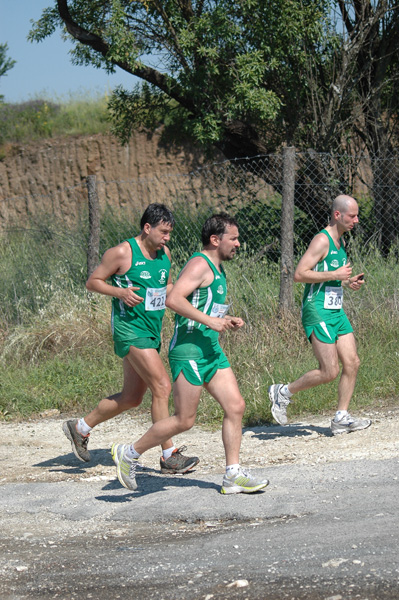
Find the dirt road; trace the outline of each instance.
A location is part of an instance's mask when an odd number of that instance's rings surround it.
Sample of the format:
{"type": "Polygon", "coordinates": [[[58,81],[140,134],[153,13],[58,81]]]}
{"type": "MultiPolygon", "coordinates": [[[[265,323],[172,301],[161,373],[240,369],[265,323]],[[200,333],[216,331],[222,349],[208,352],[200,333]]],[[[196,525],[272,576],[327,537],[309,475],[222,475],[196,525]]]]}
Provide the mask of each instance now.
{"type": "MultiPolygon", "coordinates": [[[[87,464],[79,462],[71,452],[70,444],[63,434],[61,427],[64,417],[50,411],[36,420],[25,422],[0,423],[0,460],[1,468],[0,485],[12,482],[44,482],[83,479],[96,477],[105,480],[115,478],[115,470],[109,450],[113,441],[130,442],[143,433],[150,424],[141,416],[126,414],[98,426],[92,433],[89,444],[93,459],[87,464]]],[[[376,460],[397,457],[399,449],[399,406],[391,409],[367,411],[362,415],[372,419],[372,426],[364,431],[334,437],[330,436],[329,419],[318,416],[308,418],[303,422],[291,423],[288,427],[273,426],[244,429],[241,451],[241,463],[247,468],[261,468],[281,464],[295,464],[308,465],[358,459],[376,460]]],[[[196,472],[202,475],[224,473],[224,454],[220,431],[210,432],[196,426],[174,440],[177,445],[187,445],[186,454],[196,455],[201,459],[196,472]]],[[[151,469],[159,470],[159,449],[152,449],[142,457],[142,465],[151,469]]]]}

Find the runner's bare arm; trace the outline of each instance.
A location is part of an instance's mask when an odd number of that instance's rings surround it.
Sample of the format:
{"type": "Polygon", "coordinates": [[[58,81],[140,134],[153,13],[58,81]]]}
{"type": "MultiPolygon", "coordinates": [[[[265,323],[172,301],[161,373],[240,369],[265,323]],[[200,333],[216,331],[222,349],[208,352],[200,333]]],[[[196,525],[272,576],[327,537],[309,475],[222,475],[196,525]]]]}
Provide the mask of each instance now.
{"type": "Polygon", "coordinates": [[[123,243],[115,247],[108,249],[103,256],[100,265],[95,269],[86,282],[86,287],[88,291],[95,292],[102,294],[107,295],[121,299],[127,306],[135,306],[144,300],[133,292],[138,289],[138,287],[124,288],[117,288],[106,282],[114,274],[119,273],[121,274],[127,271],[131,263],[131,254],[130,245],[123,243]]]}
{"type": "MultiPolygon", "coordinates": [[[[171,276],[171,272],[169,272],[168,282],[167,283],[166,290],[166,294],[168,295],[173,287],[172,277],[171,276]]],[[[167,255],[170,261],[171,261],[171,254],[169,248],[168,249],[165,245],[165,252],[167,255]]]]}

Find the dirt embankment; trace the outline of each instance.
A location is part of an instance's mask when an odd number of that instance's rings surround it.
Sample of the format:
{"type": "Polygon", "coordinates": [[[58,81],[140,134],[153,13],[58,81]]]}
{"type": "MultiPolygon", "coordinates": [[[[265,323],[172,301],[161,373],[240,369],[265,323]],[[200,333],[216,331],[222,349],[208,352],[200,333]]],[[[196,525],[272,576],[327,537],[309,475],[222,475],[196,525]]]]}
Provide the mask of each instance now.
{"type": "Polygon", "coordinates": [[[141,208],[149,203],[171,195],[176,198],[187,186],[187,180],[181,176],[201,166],[204,162],[203,154],[188,144],[164,146],[160,131],[152,134],[136,132],[127,145],[123,146],[111,135],[78,136],[65,138],[55,138],[34,143],[8,145],[5,157],[0,162],[0,229],[11,223],[21,223],[21,218],[46,212],[72,222],[87,200],[86,176],[96,175],[100,205],[108,204],[115,208],[122,208],[127,204],[133,204],[141,208]]]}

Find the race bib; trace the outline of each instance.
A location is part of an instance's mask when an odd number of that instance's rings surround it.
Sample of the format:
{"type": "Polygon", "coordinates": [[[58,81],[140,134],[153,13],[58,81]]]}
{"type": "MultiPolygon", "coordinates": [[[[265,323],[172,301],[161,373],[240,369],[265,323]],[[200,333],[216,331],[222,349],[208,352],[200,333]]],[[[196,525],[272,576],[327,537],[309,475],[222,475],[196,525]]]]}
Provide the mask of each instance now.
{"type": "Polygon", "coordinates": [[[219,318],[223,318],[227,313],[230,305],[228,305],[217,303],[213,303],[210,316],[213,317],[219,318]]]}
{"type": "Polygon", "coordinates": [[[165,310],[166,294],[166,286],[161,288],[147,288],[146,292],[145,303],[145,310],[150,311],[165,310]]]}
{"type": "Polygon", "coordinates": [[[334,287],[326,286],[325,290],[324,309],[338,309],[342,308],[343,302],[343,287],[334,287]]]}

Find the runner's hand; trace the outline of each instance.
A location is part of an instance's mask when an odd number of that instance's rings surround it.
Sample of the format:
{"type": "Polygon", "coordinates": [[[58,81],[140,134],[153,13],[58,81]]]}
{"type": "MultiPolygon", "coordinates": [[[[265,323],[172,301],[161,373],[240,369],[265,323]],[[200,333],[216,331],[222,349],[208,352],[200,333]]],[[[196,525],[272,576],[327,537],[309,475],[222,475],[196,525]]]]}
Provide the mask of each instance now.
{"type": "Polygon", "coordinates": [[[333,274],[331,278],[334,279],[344,281],[348,280],[351,276],[352,272],[352,267],[350,266],[350,262],[347,263],[347,264],[331,272],[333,274]]]}
{"type": "Polygon", "coordinates": [[[239,329],[240,328],[245,325],[245,321],[244,323],[243,319],[236,317],[228,317],[232,325],[232,329],[235,330],[239,329]]]}
{"type": "Polygon", "coordinates": [[[229,329],[233,328],[232,322],[228,319],[227,318],[211,317],[208,326],[211,329],[217,332],[221,333],[229,329]]]}
{"type": "Polygon", "coordinates": [[[142,298],[135,293],[134,294],[134,290],[139,290],[139,287],[131,287],[127,288],[121,288],[117,291],[119,291],[118,298],[122,300],[128,307],[133,307],[143,302],[143,298],[142,298]]]}
{"type": "Polygon", "coordinates": [[[364,278],[364,272],[359,274],[351,277],[349,281],[349,288],[355,290],[359,290],[361,286],[365,283],[364,278]]]}

